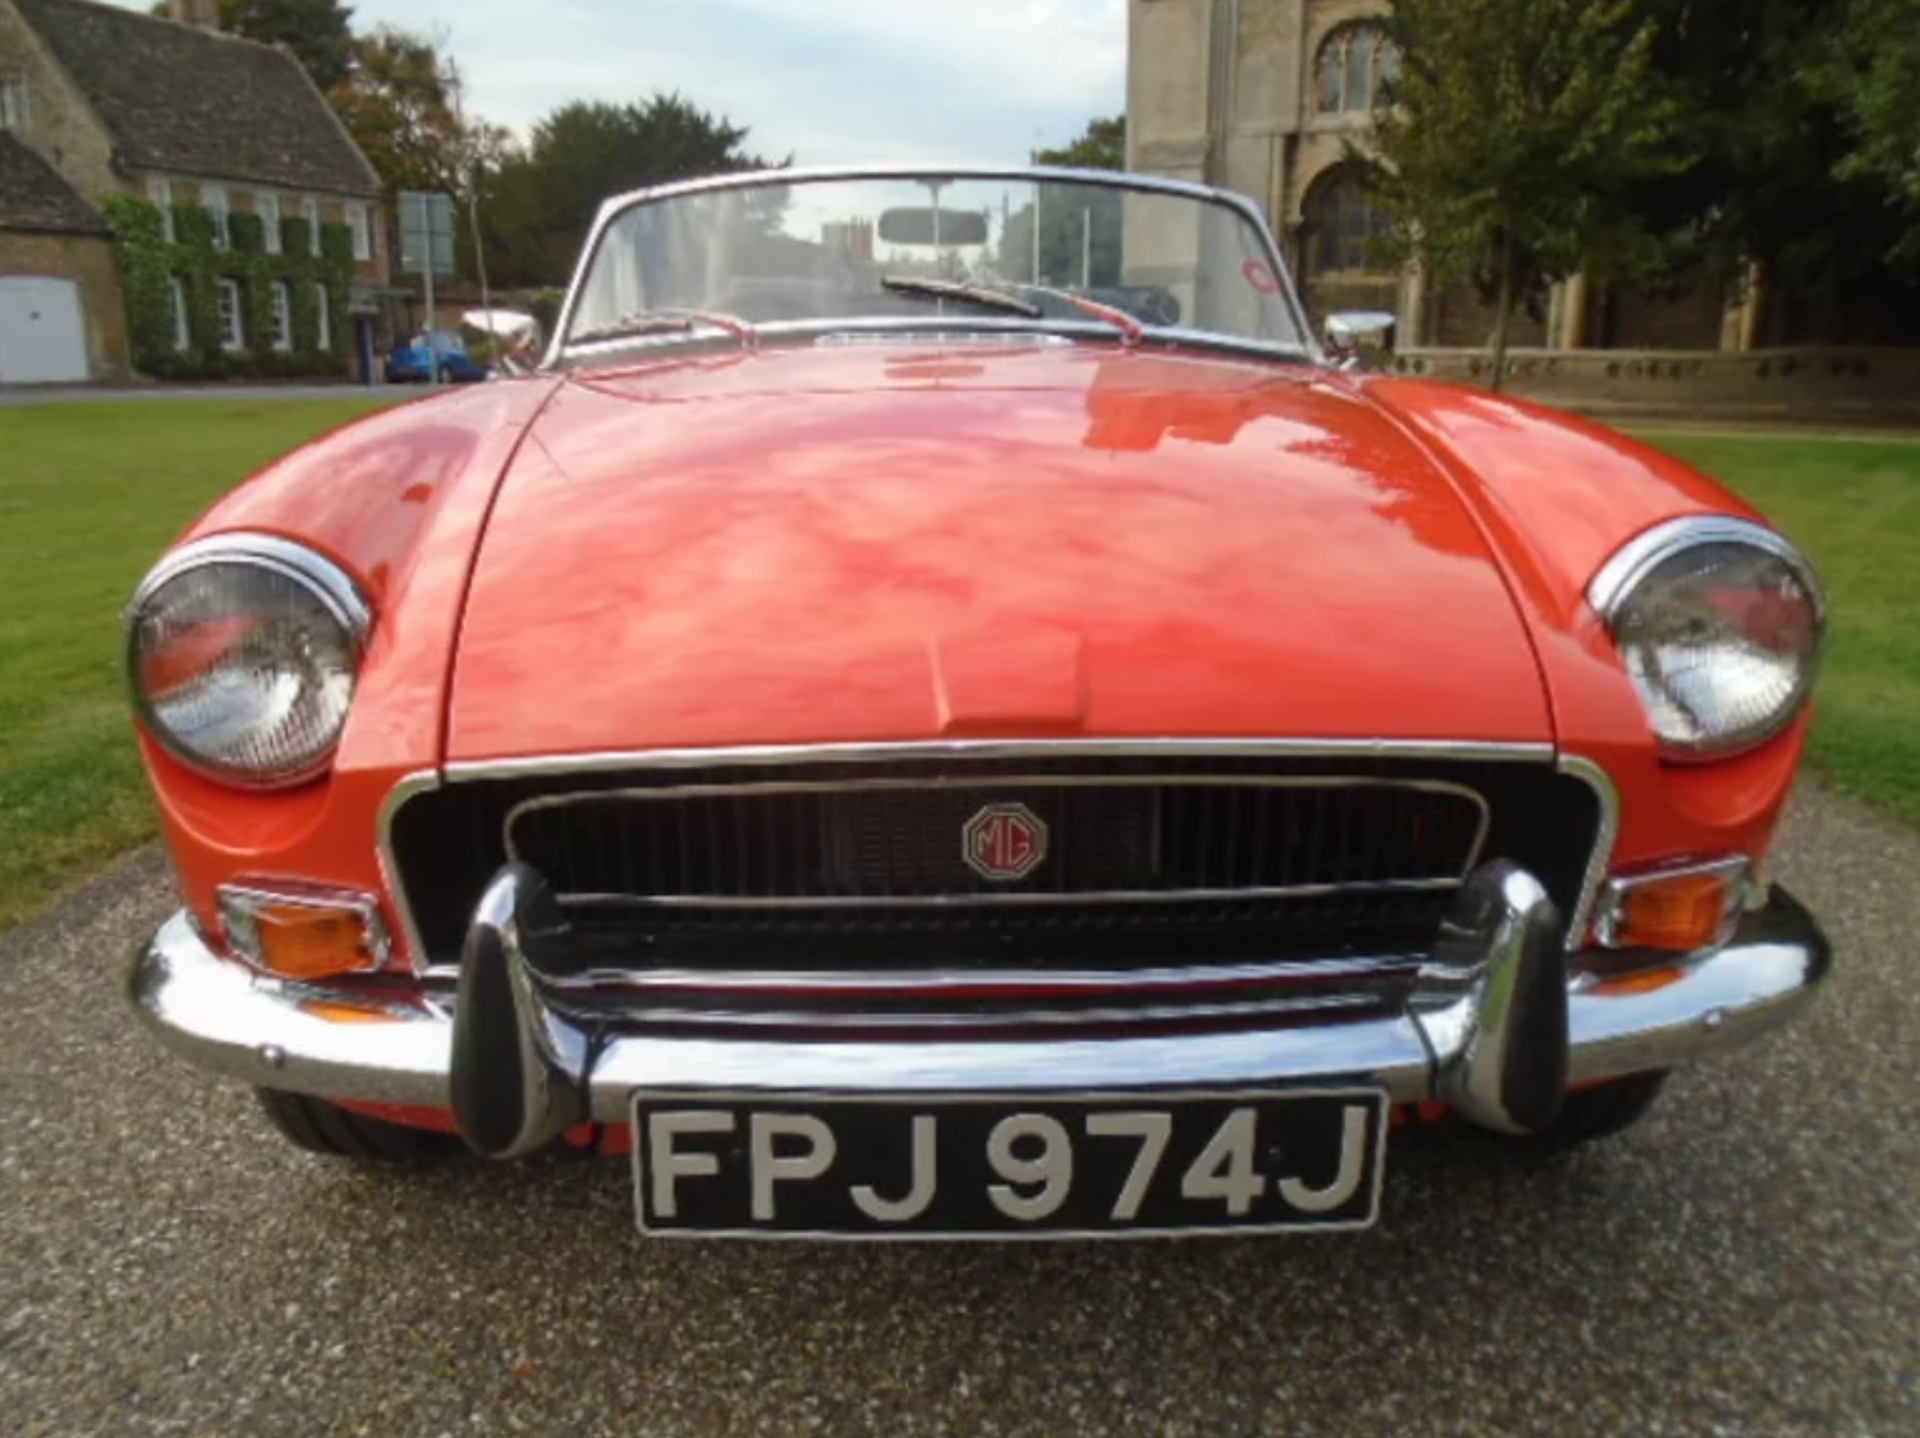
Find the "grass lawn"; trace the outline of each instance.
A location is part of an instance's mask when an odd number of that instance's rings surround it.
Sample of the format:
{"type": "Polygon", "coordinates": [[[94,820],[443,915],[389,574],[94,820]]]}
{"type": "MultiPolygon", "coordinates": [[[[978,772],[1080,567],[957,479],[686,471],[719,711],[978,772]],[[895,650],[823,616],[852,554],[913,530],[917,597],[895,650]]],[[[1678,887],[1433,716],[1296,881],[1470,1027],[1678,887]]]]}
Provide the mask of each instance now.
{"type": "Polygon", "coordinates": [[[119,612],[150,563],[204,507],[249,472],[306,439],[375,407],[366,400],[143,400],[0,408],[0,930],[34,913],[111,858],[153,834],[155,821],[131,740],[120,665],[119,612]]]}
{"type": "Polygon", "coordinates": [[[1734,436],[1647,432],[1647,440],[1702,469],[1750,500],[1807,552],[1821,573],[1830,602],[1831,626],[1809,754],[1810,767],[1827,785],[1911,824],[1920,825],[1920,443],[1860,438],[1805,438],[1779,433],[1734,436]]]}
{"type": "MultiPolygon", "coordinates": [[[[0,409],[0,930],[40,910],[111,858],[152,835],[154,819],[130,738],[120,666],[118,612],[151,562],[205,505],[266,460],[378,403],[343,400],[127,401],[0,409]]],[[[1666,431],[1649,437],[1744,493],[1809,550],[1827,580],[1835,621],[1812,750],[1812,764],[1826,782],[1910,823],[1920,824],[1920,533],[1920,444],[1781,435],[1723,436],[1666,431]]]]}

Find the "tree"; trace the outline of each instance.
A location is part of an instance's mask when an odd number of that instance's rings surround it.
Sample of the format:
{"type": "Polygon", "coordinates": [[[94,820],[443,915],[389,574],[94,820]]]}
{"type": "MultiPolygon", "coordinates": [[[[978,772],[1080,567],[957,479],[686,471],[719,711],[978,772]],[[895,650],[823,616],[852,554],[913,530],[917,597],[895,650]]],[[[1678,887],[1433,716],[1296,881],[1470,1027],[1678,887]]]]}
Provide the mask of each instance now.
{"type": "Polygon", "coordinates": [[[1836,102],[1854,143],[1837,170],[1842,179],[1870,179],[1884,186],[1899,213],[1900,231],[1891,248],[1904,261],[1920,260],[1920,6],[1913,0],[1853,0],[1834,44],[1831,61],[1816,73],[1816,91],[1836,102]]]}
{"type": "Polygon", "coordinates": [[[219,11],[221,29],[256,41],[287,46],[324,94],[347,80],[353,55],[353,39],[350,27],[351,9],[334,0],[221,0],[219,11]]]}
{"type": "Polygon", "coordinates": [[[558,108],[535,125],[526,148],[506,154],[483,175],[481,219],[489,271],[502,284],[548,284],[565,279],[602,201],[614,194],[684,178],[767,167],[765,161],[742,149],[749,132],[671,92],[634,104],[576,101],[558,108]]]}
{"type": "Polygon", "coordinates": [[[1104,186],[1047,184],[1036,192],[1043,197],[1037,247],[1034,234],[1036,203],[1030,203],[1006,216],[995,267],[1000,275],[1017,280],[1031,276],[1034,283],[1081,288],[1117,286],[1121,280],[1124,218],[1123,195],[1119,190],[1104,186]]]}
{"type": "Polygon", "coordinates": [[[1126,119],[1124,115],[1093,119],[1082,134],[1063,147],[1033,151],[1032,158],[1034,164],[1078,168],[1120,170],[1126,168],[1126,119]]]}
{"type": "MultiPolygon", "coordinates": [[[[1916,257],[1911,237],[1917,212],[1899,199],[1896,170],[1868,161],[1870,119],[1881,81],[1914,83],[1913,60],[1900,57],[1920,31],[1914,0],[1640,0],[1658,27],[1652,61],[1680,102],[1680,128],[1695,140],[1697,163],[1639,185],[1621,201],[1649,231],[1664,237],[1670,258],[1699,281],[1738,289],[1747,274],[1762,280],[1757,325],[1763,342],[1908,343],[1920,320],[1920,291],[1899,261],[1916,257]]],[[[1881,114],[1896,124],[1902,117],[1896,103],[1881,114]]]]}
{"type": "Polygon", "coordinates": [[[1368,171],[1402,247],[1419,258],[1436,277],[1472,276],[1493,304],[1493,384],[1501,384],[1512,314],[1521,301],[1576,270],[1604,278],[1645,274],[1664,259],[1660,241],[1628,198],[1640,185],[1686,168],[1694,153],[1679,124],[1680,105],[1652,60],[1656,28],[1627,0],[1395,0],[1382,25],[1402,56],[1392,107],[1373,127],[1378,159],[1368,171]]]}
{"type": "Polygon", "coordinates": [[[433,39],[385,25],[355,40],[349,78],[332,89],[328,98],[388,190],[459,191],[463,186],[468,144],[466,128],[454,105],[458,76],[433,39]]]}

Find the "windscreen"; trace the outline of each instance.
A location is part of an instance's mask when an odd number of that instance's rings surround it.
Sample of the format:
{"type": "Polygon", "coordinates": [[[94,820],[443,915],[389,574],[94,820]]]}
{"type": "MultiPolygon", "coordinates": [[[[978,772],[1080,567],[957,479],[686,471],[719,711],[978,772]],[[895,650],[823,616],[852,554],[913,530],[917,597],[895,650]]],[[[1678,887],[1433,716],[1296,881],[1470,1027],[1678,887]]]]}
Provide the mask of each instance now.
{"type": "Polygon", "coordinates": [[[1066,297],[1077,295],[1125,312],[1147,326],[1201,331],[1288,347],[1307,343],[1263,233],[1234,206],[1207,198],[1117,185],[1041,179],[1031,176],[946,178],[931,176],[755,182],[640,202],[616,216],[603,232],[583,278],[566,337],[571,346],[615,337],[622,328],[675,312],[703,310],[761,325],[787,322],[979,320],[1088,323],[1090,317],[1066,297]],[[1010,306],[952,293],[957,286],[988,290],[1021,302],[1010,306]]]}

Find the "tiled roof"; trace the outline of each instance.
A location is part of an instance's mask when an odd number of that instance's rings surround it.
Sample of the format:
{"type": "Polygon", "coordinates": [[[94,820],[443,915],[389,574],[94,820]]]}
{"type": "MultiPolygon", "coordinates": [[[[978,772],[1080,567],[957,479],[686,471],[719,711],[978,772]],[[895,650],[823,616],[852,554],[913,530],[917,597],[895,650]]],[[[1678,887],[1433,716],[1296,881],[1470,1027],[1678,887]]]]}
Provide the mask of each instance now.
{"type": "Polygon", "coordinates": [[[103,233],[107,230],[102,218],[47,162],[14,135],[0,131],[0,229],[103,233]]]}
{"type": "Polygon", "coordinates": [[[118,153],[129,167],[356,195],[378,195],[380,181],[295,58],[283,50],[88,0],[13,0],[18,9],[85,94],[113,136],[118,153]]]}

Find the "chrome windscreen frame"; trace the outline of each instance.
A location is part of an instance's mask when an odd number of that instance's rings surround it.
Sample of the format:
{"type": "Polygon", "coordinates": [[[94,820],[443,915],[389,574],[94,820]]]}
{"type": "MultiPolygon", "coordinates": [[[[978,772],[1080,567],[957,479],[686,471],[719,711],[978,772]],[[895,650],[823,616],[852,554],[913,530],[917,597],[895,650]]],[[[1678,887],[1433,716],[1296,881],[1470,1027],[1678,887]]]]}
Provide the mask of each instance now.
{"type": "MultiPolygon", "coordinates": [[[[1212,186],[1151,175],[1055,167],[929,164],[895,164],[867,166],[823,166],[725,174],[632,191],[604,201],[582,248],[541,369],[556,370],[565,360],[612,349],[659,348],[660,341],[612,343],[596,347],[569,346],[566,341],[584,284],[608,226],[624,212],[642,204],[759,185],[789,185],[828,181],[899,180],[931,175],[956,180],[1020,180],[1096,186],[1181,197],[1231,208],[1249,223],[1260,238],[1290,318],[1303,340],[1297,346],[1169,326],[1142,326],[1143,337],[1154,342],[1227,348],[1255,356],[1327,363],[1286,261],[1261,208],[1245,195],[1212,186]]],[[[859,329],[885,331],[889,321],[825,318],[754,326],[757,336],[792,336],[859,329]]],[[[1111,327],[1077,321],[1000,321],[990,326],[1011,333],[1054,333],[1097,339],[1112,338],[1111,327]]],[[[903,331],[927,332],[929,324],[922,318],[894,326],[903,331]]],[[[987,326],[971,318],[954,328],[974,332],[987,326]]],[[[665,342],[670,347],[686,346],[689,337],[677,336],[665,342]]]]}
{"type": "Polygon", "coordinates": [[[378,860],[413,974],[425,981],[440,983],[458,979],[458,964],[428,964],[393,853],[392,830],[398,812],[415,795],[440,786],[481,780],[603,773],[625,770],[779,766],[803,763],[883,763],[895,761],[1097,757],[1193,757],[1297,759],[1424,759],[1549,765],[1587,785],[1596,801],[1595,839],[1565,941],[1569,952],[1584,947],[1621,824],[1618,790],[1602,765],[1582,756],[1558,753],[1546,742],[1432,740],[1143,738],[1092,740],[973,740],[595,752],[453,763],[441,771],[418,771],[399,783],[382,804],[377,823],[378,860]]]}

